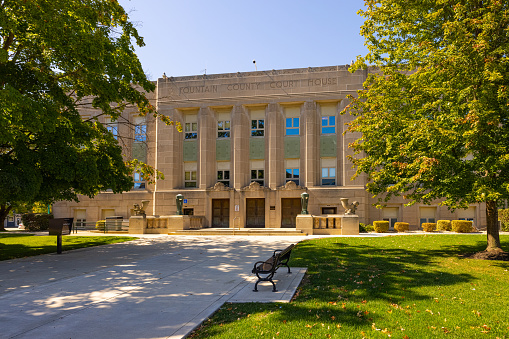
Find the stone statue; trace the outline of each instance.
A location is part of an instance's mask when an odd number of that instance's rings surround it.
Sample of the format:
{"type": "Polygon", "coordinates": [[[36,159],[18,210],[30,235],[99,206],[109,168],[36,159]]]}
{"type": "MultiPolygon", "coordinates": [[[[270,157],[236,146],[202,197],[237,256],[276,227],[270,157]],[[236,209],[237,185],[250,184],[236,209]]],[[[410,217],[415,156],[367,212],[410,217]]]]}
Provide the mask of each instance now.
{"type": "Polygon", "coordinates": [[[353,203],[349,204],[348,201],[350,199],[346,198],[340,198],[341,203],[343,207],[345,210],[345,215],[355,215],[356,209],[359,204],[359,202],[355,201],[353,203]]]}
{"type": "Polygon", "coordinates": [[[140,203],[142,203],[141,207],[139,204],[134,204],[134,212],[136,216],[142,216],[146,215],[145,209],[147,208],[149,201],[150,200],[144,200],[140,203]]]}
{"type": "Polygon", "coordinates": [[[183,215],[183,210],[182,212],[184,197],[182,194],[177,194],[176,197],[176,203],[177,211],[176,215],[183,215]]]}
{"type": "Polygon", "coordinates": [[[307,212],[309,198],[309,194],[305,192],[301,194],[301,201],[302,209],[301,214],[309,214],[308,210],[307,212]]]}

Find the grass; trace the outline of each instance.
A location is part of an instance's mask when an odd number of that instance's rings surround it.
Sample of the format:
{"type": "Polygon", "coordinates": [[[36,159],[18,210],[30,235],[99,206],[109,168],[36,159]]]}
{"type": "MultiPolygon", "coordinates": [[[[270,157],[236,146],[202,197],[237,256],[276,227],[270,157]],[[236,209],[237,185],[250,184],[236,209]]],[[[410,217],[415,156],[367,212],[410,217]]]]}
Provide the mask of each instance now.
{"type": "MultiPolygon", "coordinates": [[[[192,338],[307,338],[311,337],[332,338],[509,338],[509,317],[507,310],[509,303],[509,262],[466,259],[460,255],[484,250],[486,246],[485,235],[407,235],[378,238],[328,238],[301,242],[292,253],[291,266],[308,267],[308,274],[298,290],[295,300],[288,304],[279,303],[269,304],[252,303],[248,304],[226,304],[200,328],[192,334],[192,338]]],[[[501,236],[502,248],[509,250],[509,236],[501,236]]],[[[268,291],[258,293],[272,293],[268,291]]]]}
{"type": "MultiPolygon", "coordinates": [[[[29,234],[14,233],[14,234],[0,233],[0,261],[5,260],[32,256],[51,253],[56,253],[56,236],[36,236],[29,234]]],[[[76,236],[62,236],[62,247],[63,251],[115,243],[129,241],[137,238],[132,237],[98,236],[94,237],[76,236]]]]}

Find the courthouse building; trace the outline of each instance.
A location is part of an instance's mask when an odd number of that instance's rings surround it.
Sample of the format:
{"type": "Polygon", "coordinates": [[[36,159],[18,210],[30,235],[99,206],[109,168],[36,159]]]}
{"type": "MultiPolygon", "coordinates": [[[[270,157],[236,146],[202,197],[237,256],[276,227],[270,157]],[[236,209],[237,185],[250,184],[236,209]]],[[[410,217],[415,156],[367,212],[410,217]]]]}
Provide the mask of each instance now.
{"type": "MultiPolygon", "coordinates": [[[[410,223],[412,229],[419,229],[421,222],[431,222],[441,219],[470,219],[478,226],[485,225],[484,206],[479,204],[451,213],[439,204],[404,207],[404,198],[391,201],[384,209],[376,209],[371,205],[376,201],[365,191],[366,175],[351,179],[355,171],[347,157],[354,153],[347,146],[360,136],[345,132],[345,124],[354,117],[339,114],[348,104],[347,95],[356,95],[366,78],[368,70],[359,70],[352,74],[346,66],[340,66],[177,77],[164,77],[157,80],[155,92],[148,95],[158,112],[181,124],[182,132],[150,116],[140,118],[134,108],[127,109],[119,121],[99,120],[122,139],[127,156],[139,158],[163,172],[165,179],[152,184],[145,183],[139,174],[135,173],[133,190],[122,194],[102,193],[92,199],[83,196],[80,203],[59,202],[54,205],[55,217],[73,216],[77,222],[93,222],[115,214],[127,219],[133,214],[133,204],[148,200],[147,215],[174,215],[176,211],[175,195],[184,195],[183,213],[202,217],[202,227],[281,228],[295,228],[295,216],[301,211],[300,195],[304,192],[309,193],[309,212],[314,215],[343,213],[340,197],[359,202],[357,210],[361,222],[370,223],[376,220],[403,221],[410,223]]],[[[85,108],[82,112],[83,117],[90,117],[100,112],[85,108]]]]}

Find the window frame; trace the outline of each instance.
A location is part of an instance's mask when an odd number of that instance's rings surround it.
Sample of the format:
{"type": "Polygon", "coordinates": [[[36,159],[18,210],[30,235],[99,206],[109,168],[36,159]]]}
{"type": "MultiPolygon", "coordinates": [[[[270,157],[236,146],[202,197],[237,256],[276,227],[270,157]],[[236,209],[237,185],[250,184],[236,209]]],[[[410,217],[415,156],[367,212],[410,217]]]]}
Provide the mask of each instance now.
{"type": "Polygon", "coordinates": [[[138,124],[134,126],[134,141],[137,142],[146,142],[147,140],[147,127],[146,123],[141,123],[143,124],[138,124]]]}
{"type": "Polygon", "coordinates": [[[223,183],[226,187],[230,187],[230,170],[217,170],[217,182],[219,182],[223,183]],[[225,177],[227,176],[228,178],[225,177]],[[221,179],[220,177],[221,175],[221,179]]]}
{"type": "Polygon", "coordinates": [[[192,170],[188,171],[184,171],[184,187],[187,188],[197,188],[197,181],[198,183],[197,176],[197,171],[195,170],[192,170]],[[186,179],[186,176],[188,172],[189,174],[189,179],[186,179]],[[193,172],[194,174],[194,180],[193,177],[193,172]]]}
{"type": "Polygon", "coordinates": [[[259,186],[264,186],[265,177],[264,176],[264,169],[251,169],[250,180],[250,182],[257,182],[261,185],[259,186]],[[253,173],[255,173],[254,177],[256,178],[253,178],[253,173]],[[260,172],[261,174],[261,179],[260,176],[260,172]]]}
{"type": "Polygon", "coordinates": [[[227,139],[231,137],[231,121],[229,120],[219,120],[221,121],[217,121],[217,138],[220,139],[227,139]],[[224,133],[225,134],[224,136],[220,136],[220,133],[224,133]],[[224,126],[220,128],[220,124],[221,122],[224,126]],[[228,125],[228,129],[226,126],[226,125],[228,125]]]}
{"type": "Polygon", "coordinates": [[[300,117],[287,117],[289,118],[285,118],[285,136],[300,136],[300,117]]]}
{"type": "Polygon", "coordinates": [[[251,119],[251,137],[264,137],[265,135],[264,130],[265,132],[265,119],[251,119]],[[253,126],[254,123],[257,126],[253,126]],[[260,125],[260,121],[261,123],[261,128],[260,125]]]}
{"type": "Polygon", "coordinates": [[[326,135],[336,134],[336,122],[337,120],[335,115],[331,115],[329,116],[322,116],[321,119],[321,134],[326,135]],[[333,129],[333,132],[325,132],[324,129],[333,129]],[[331,117],[334,121],[334,123],[332,125],[331,122],[331,117]],[[324,123],[324,119],[325,119],[327,123],[325,126],[324,123]]]}
{"type": "Polygon", "coordinates": [[[336,171],[336,167],[321,167],[321,176],[320,180],[321,186],[336,186],[336,177],[337,173],[336,171]],[[324,182],[324,180],[333,180],[333,182],[329,183],[324,182]],[[330,171],[332,168],[334,172],[334,174],[332,177],[330,171]],[[324,174],[324,170],[327,170],[327,174],[325,177],[324,174]]]}
{"type": "Polygon", "coordinates": [[[285,182],[293,181],[294,182],[298,185],[300,184],[300,168],[286,168],[285,171],[285,182]],[[297,171],[297,175],[295,177],[295,171],[297,171]],[[290,173],[288,172],[289,170],[290,172],[290,173]],[[290,178],[289,176],[290,174],[290,178]]]}
{"type": "Polygon", "coordinates": [[[136,190],[142,190],[146,189],[147,184],[145,179],[143,179],[143,173],[141,172],[136,171],[133,175],[133,181],[134,181],[133,185],[133,189],[136,190]]]}
{"type": "Polygon", "coordinates": [[[187,140],[193,140],[198,139],[198,122],[185,122],[184,125],[184,139],[187,140]],[[189,125],[189,130],[188,128],[189,125]]]}

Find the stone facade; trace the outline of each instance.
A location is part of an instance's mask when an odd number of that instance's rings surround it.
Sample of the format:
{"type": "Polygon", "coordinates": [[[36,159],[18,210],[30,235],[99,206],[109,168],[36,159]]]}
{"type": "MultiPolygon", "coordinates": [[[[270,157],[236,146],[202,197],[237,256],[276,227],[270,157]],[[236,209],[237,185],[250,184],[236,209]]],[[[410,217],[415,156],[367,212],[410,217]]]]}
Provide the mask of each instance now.
{"type": "MultiPolygon", "coordinates": [[[[354,180],[350,179],[355,172],[346,156],[353,154],[347,145],[360,136],[344,132],[346,122],[353,120],[351,116],[338,114],[348,105],[347,95],[356,95],[367,75],[367,70],[350,73],[346,64],[342,66],[179,77],[165,77],[157,80],[157,88],[150,98],[157,110],[182,126],[183,132],[150,117],[138,118],[134,109],[127,109],[122,118],[132,123],[129,129],[118,122],[118,134],[131,136],[132,142],[125,143],[126,154],[140,157],[164,173],[165,179],[149,185],[139,180],[132,191],[120,195],[104,192],[92,199],[83,197],[80,203],[62,202],[54,204],[54,213],[56,217],[78,216],[90,223],[110,215],[119,215],[127,219],[132,215],[133,204],[148,199],[147,215],[174,215],[176,211],[175,195],[184,194],[184,214],[203,216],[203,227],[263,227],[268,228],[295,227],[295,215],[300,206],[300,194],[305,192],[309,193],[309,214],[343,214],[340,197],[360,202],[357,211],[360,222],[368,223],[385,219],[409,222],[412,229],[418,229],[421,222],[443,219],[471,218],[477,226],[485,224],[483,205],[472,205],[469,210],[451,213],[437,203],[431,206],[417,205],[405,208],[403,198],[391,201],[386,208],[380,210],[372,207],[373,199],[364,189],[366,177],[361,175],[354,180]]],[[[92,110],[83,110],[83,116],[98,114],[92,110]]],[[[111,122],[98,120],[106,124],[111,122]]]]}

